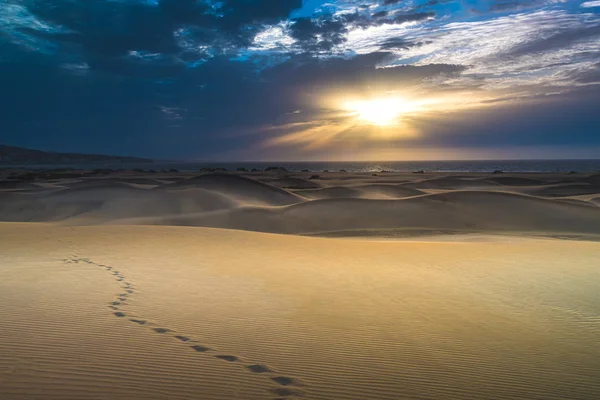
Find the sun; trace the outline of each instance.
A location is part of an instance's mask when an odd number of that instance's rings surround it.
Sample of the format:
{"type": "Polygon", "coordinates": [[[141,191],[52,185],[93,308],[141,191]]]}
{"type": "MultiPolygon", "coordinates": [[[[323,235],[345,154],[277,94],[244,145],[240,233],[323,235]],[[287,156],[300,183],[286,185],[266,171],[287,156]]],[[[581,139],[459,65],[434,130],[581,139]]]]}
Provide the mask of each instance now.
{"type": "Polygon", "coordinates": [[[384,126],[392,125],[396,124],[401,114],[411,111],[413,107],[406,100],[399,98],[381,98],[377,99],[352,101],[346,103],[345,108],[351,112],[355,117],[364,123],[373,125],[384,126]]]}

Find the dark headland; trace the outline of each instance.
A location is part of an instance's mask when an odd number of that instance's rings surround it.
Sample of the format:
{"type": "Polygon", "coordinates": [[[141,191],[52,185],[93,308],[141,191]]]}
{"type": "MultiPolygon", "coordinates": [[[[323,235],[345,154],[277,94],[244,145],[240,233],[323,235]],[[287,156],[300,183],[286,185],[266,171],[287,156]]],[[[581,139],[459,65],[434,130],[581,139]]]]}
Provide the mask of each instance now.
{"type": "Polygon", "coordinates": [[[36,165],[59,164],[96,163],[116,162],[129,163],[152,163],[153,159],[125,156],[116,156],[96,154],[63,153],[29,149],[20,147],[10,146],[0,144],[0,165],[36,165]]]}

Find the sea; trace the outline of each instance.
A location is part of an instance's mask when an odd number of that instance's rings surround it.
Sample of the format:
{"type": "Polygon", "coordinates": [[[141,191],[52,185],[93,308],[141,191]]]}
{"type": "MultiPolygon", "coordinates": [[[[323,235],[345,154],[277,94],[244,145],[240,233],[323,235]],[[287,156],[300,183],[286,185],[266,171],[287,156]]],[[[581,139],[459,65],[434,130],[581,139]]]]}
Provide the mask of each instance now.
{"type": "Polygon", "coordinates": [[[312,172],[322,172],[326,171],[335,172],[341,171],[352,172],[414,172],[418,171],[431,172],[450,172],[454,173],[467,172],[492,172],[496,171],[511,172],[576,172],[585,173],[600,172],[600,159],[578,160],[572,159],[568,160],[493,160],[459,161],[400,161],[378,162],[245,162],[156,161],[152,163],[115,163],[64,165],[20,165],[0,166],[0,167],[38,169],[50,169],[63,168],[86,169],[104,168],[113,169],[139,169],[147,171],[176,170],[183,172],[192,172],[199,171],[204,168],[223,169],[234,172],[240,168],[263,170],[270,167],[281,167],[291,172],[307,171],[312,172]]]}

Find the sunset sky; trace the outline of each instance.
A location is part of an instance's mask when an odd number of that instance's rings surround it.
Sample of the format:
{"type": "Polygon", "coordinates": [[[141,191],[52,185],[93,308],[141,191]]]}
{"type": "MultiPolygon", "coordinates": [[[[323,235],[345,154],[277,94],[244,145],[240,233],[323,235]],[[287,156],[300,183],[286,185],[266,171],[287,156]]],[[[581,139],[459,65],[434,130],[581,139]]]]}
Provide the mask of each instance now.
{"type": "Polygon", "coordinates": [[[168,159],[226,160],[380,160],[530,158],[599,158],[600,149],[600,1],[563,1],[343,0],[337,1],[303,0],[0,0],[0,143],[49,150],[145,156],[168,159]]]}

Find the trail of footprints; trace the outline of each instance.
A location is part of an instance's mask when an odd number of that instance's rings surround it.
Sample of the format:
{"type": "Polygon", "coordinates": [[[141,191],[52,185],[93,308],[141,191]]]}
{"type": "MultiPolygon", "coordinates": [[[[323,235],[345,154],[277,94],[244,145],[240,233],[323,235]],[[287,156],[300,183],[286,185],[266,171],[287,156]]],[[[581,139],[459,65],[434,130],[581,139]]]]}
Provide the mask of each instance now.
{"type": "Polygon", "coordinates": [[[231,363],[237,363],[242,365],[248,372],[263,375],[272,381],[276,386],[270,390],[272,393],[278,396],[276,400],[285,400],[294,397],[302,397],[305,393],[298,387],[303,386],[302,382],[290,377],[279,375],[272,369],[266,365],[247,363],[238,356],[225,354],[215,354],[218,350],[199,344],[199,342],[191,337],[178,334],[173,330],[162,327],[158,327],[154,324],[140,317],[128,315],[123,309],[131,300],[135,292],[135,287],[131,282],[127,281],[124,275],[119,271],[108,265],[96,263],[86,258],[73,258],[63,260],[67,263],[84,263],[96,266],[105,270],[111,274],[121,286],[122,292],[117,295],[116,300],[109,303],[108,308],[111,309],[115,317],[126,319],[130,322],[150,329],[157,334],[166,335],[170,335],[175,339],[189,346],[191,350],[209,355],[221,360],[231,363]]]}

